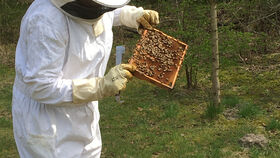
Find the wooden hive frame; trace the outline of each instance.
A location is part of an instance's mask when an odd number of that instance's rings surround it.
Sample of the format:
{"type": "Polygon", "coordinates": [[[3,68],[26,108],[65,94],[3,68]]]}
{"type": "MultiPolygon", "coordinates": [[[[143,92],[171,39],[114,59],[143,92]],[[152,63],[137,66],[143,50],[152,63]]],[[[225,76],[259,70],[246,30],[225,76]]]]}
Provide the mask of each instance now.
{"type": "Polygon", "coordinates": [[[160,87],[169,89],[173,89],[181,66],[183,62],[188,46],[188,45],[156,29],[151,30],[145,30],[142,35],[141,38],[136,45],[133,56],[129,59],[129,63],[136,66],[137,68],[133,74],[136,78],[147,81],[156,85],[160,87]]]}

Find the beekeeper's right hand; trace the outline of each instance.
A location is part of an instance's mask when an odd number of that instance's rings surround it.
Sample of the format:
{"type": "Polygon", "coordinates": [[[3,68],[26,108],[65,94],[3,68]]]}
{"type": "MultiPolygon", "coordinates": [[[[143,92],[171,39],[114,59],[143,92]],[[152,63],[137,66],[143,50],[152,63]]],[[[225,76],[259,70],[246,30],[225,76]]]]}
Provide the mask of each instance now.
{"type": "Polygon", "coordinates": [[[128,64],[122,64],[114,67],[102,78],[81,79],[77,79],[73,80],[72,84],[73,90],[73,102],[78,104],[79,103],[85,103],[87,102],[99,100],[105,97],[114,95],[118,93],[120,91],[124,90],[128,81],[128,79],[130,79],[134,76],[130,73],[136,70],[135,66],[128,64]]]}

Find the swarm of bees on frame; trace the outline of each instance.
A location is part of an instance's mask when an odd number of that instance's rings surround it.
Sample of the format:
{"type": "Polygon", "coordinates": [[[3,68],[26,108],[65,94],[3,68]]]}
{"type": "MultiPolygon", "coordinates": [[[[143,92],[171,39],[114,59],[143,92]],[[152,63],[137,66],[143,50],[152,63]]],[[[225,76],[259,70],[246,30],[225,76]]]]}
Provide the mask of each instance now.
{"type": "Polygon", "coordinates": [[[138,72],[145,75],[155,79],[163,83],[171,85],[173,81],[170,81],[170,77],[177,69],[179,65],[178,64],[182,57],[183,52],[185,48],[183,45],[181,45],[173,39],[166,36],[156,31],[148,31],[144,38],[141,38],[138,42],[135,52],[132,58],[137,68],[138,72]]]}

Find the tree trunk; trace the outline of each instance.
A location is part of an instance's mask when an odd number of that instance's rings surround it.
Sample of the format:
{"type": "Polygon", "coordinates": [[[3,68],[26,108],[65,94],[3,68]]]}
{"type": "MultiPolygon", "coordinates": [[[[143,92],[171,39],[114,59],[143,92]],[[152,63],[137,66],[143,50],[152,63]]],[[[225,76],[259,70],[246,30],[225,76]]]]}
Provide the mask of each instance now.
{"type": "Polygon", "coordinates": [[[179,8],[179,4],[178,0],[175,0],[177,10],[178,24],[180,28],[181,26],[181,17],[179,13],[180,12],[179,8]]]}
{"type": "Polygon", "coordinates": [[[219,72],[219,59],[218,40],[218,36],[217,17],[217,5],[215,0],[210,0],[211,8],[211,18],[212,36],[212,60],[213,58],[212,65],[212,88],[213,98],[213,102],[215,106],[219,106],[220,102],[220,91],[219,72]]]}
{"type": "Polygon", "coordinates": [[[191,78],[191,74],[190,74],[188,65],[186,63],[185,66],[186,67],[185,70],[187,81],[187,88],[190,89],[192,84],[190,78],[191,78]]]}

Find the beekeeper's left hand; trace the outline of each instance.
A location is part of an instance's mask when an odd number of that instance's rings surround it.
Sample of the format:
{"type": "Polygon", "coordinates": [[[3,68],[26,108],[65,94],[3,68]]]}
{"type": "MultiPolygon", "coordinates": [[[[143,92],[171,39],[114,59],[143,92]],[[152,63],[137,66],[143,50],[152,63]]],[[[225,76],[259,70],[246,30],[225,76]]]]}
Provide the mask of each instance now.
{"type": "Polygon", "coordinates": [[[159,24],[159,16],[157,11],[151,10],[143,10],[144,14],[136,21],[140,24],[138,30],[139,33],[142,34],[143,29],[150,29],[148,30],[154,29],[152,28],[159,24]]]}
{"type": "Polygon", "coordinates": [[[145,10],[141,7],[129,6],[124,6],[121,11],[120,18],[121,24],[122,24],[129,27],[137,29],[140,34],[142,34],[144,28],[145,29],[154,29],[152,28],[159,24],[159,13],[153,10],[145,10]]]}
{"type": "Polygon", "coordinates": [[[140,25],[138,29],[138,30],[141,29],[145,28],[146,29],[154,29],[152,28],[159,24],[159,16],[158,12],[157,12],[153,10],[143,10],[143,14],[144,13],[138,20],[137,18],[137,21],[140,25]]]}

